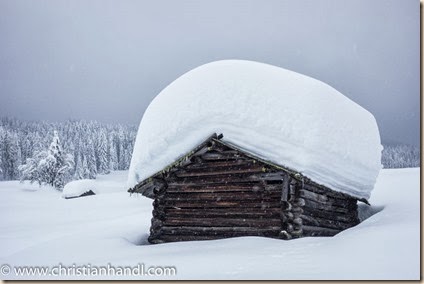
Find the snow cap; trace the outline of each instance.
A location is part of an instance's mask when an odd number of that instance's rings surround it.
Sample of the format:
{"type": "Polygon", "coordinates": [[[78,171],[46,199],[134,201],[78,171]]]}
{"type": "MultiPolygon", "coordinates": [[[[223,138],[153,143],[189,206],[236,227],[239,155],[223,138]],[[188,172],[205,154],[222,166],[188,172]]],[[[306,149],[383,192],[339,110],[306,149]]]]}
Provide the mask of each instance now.
{"type": "Polygon", "coordinates": [[[173,82],[156,96],[146,110],[141,121],[136,139],[129,172],[128,186],[133,186],[159,171],[193,149],[212,133],[224,133],[223,139],[241,147],[246,151],[277,164],[291,168],[301,173],[317,183],[358,198],[369,198],[381,168],[381,147],[379,131],[374,116],[366,110],[325,83],[298,73],[274,66],[256,62],[240,60],[224,60],[205,64],[186,73],[173,82]]]}

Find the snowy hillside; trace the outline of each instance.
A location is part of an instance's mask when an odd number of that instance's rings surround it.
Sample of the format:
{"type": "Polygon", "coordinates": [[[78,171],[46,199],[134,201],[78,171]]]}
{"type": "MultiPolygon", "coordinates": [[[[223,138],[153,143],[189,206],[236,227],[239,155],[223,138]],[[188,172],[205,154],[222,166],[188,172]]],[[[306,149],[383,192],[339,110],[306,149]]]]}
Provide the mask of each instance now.
{"type": "Polygon", "coordinates": [[[278,67],[256,62],[239,60],[224,60],[206,64],[192,70],[178,78],[162,91],[151,103],[145,112],[139,127],[129,172],[129,186],[131,187],[162,169],[190,151],[213,133],[224,134],[224,141],[232,142],[250,153],[300,172],[316,182],[338,191],[344,192],[356,197],[368,199],[381,167],[381,149],[379,130],[373,115],[328,85],[315,79],[278,67]]]}
{"type": "MultiPolygon", "coordinates": [[[[147,240],[151,217],[151,200],[137,195],[131,196],[124,190],[127,172],[118,172],[100,178],[105,183],[110,183],[111,188],[102,194],[74,199],[64,199],[59,192],[50,188],[37,189],[35,185],[20,184],[16,182],[0,182],[0,213],[1,217],[0,228],[0,264],[17,265],[85,265],[134,265],[138,263],[149,265],[175,266],[178,274],[167,279],[420,279],[420,205],[419,168],[381,170],[370,200],[372,207],[361,206],[361,217],[370,217],[359,225],[331,238],[306,238],[287,241],[255,237],[247,237],[219,240],[148,245],[147,240]]],[[[5,279],[23,279],[12,274],[1,276],[5,279]]],[[[127,277],[123,279],[152,279],[147,276],[127,277]]],[[[51,275],[37,278],[57,279],[51,275]]],[[[104,279],[109,277],[101,276],[96,279],[104,279]]]]}

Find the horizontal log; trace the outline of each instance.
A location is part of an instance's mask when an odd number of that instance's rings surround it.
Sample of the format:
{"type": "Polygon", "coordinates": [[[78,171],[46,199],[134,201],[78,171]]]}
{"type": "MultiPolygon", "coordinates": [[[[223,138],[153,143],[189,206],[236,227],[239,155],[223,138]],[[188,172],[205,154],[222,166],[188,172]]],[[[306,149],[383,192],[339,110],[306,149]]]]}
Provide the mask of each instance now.
{"type": "Polygon", "coordinates": [[[304,189],[303,189],[299,191],[299,196],[305,199],[306,199],[321,203],[330,204],[340,207],[354,207],[357,202],[355,199],[340,199],[336,198],[323,194],[314,192],[304,189]]]}
{"type": "Polygon", "coordinates": [[[355,211],[350,212],[347,214],[335,212],[326,211],[312,208],[308,207],[303,207],[304,215],[309,215],[313,217],[318,217],[323,218],[328,220],[332,220],[339,221],[347,223],[356,224],[360,221],[359,220],[357,216],[357,212],[355,211]]]}
{"type": "Polygon", "coordinates": [[[327,204],[314,201],[306,199],[304,199],[305,201],[305,203],[304,207],[316,209],[325,211],[342,213],[346,214],[354,210],[356,210],[356,208],[347,208],[335,206],[331,204],[327,204]]]}
{"type": "Polygon", "coordinates": [[[224,175],[237,174],[258,173],[259,173],[263,171],[263,167],[259,166],[256,166],[252,167],[241,168],[229,169],[217,169],[205,171],[179,171],[175,173],[176,176],[181,178],[188,177],[200,177],[224,175]]]}
{"type": "Polygon", "coordinates": [[[303,221],[304,226],[305,225],[322,227],[326,227],[340,230],[344,230],[351,227],[355,225],[355,223],[347,223],[339,221],[333,220],[329,220],[324,218],[314,217],[302,214],[301,216],[300,216],[303,221]]]}
{"type": "Polygon", "coordinates": [[[262,213],[266,214],[267,213],[281,213],[281,207],[267,208],[263,209],[259,207],[245,207],[247,206],[239,207],[229,207],[207,208],[180,208],[170,207],[164,206],[159,204],[159,205],[154,206],[154,210],[160,211],[168,214],[177,212],[181,213],[183,212],[203,214],[214,213],[218,214],[245,213],[259,214],[262,213]]]}
{"type": "Polygon", "coordinates": [[[343,193],[329,189],[309,183],[305,183],[303,186],[304,189],[317,193],[323,194],[336,199],[349,200],[356,201],[356,199],[344,193],[343,193]]]}
{"type": "Polygon", "coordinates": [[[187,235],[183,236],[179,235],[160,235],[155,237],[150,237],[149,236],[148,241],[153,244],[159,244],[169,242],[194,241],[211,240],[217,239],[217,237],[215,236],[193,236],[187,235]]]}
{"type": "Polygon", "coordinates": [[[260,208],[264,209],[269,208],[280,208],[280,202],[260,202],[238,201],[217,201],[195,202],[185,201],[163,200],[156,200],[152,203],[155,205],[163,205],[164,207],[189,208],[218,208],[233,207],[238,208],[242,207],[247,208],[260,208]]]}
{"type": "Polygon", "coordinates": [[[329,228],[322,227],[308,226],[304,225],[302,226],[303,236],[333,236],[339,233],[342,230],[338,230],[329,228]]]}
{"type": "Polygon", "coordinates": [[[205,194],[196,196],[188,195],[183,196],[179,195],[164,195],[163,197],[159,198],[159,202],[172,202],[183,201],[193,203],[205,203],[216,202],[243,202],[248,203],[257,202],[255,203],[271,202],[280,203],[280,195],[264,194],[248,194],[235,194],[222,196],[214,194],[207,195],[205,194]]]}
{"type": "Polygon", "coordinates": [[[220,175],[206,176],[192,176],[180,177],[176,176],[169,179],[168,184],[178,183],[181,184],[200,184],[205,185],[219,183],[217,184],[238,183],[265,182],[268,181],[279,181],[283,182],[283,173],[279,172],[274,173],[270,172],[268,173],[231,173],[233,174],[224,173],[220,175]]]}
{"type": "Polygon", "coordinates": [[[211,227],[189,226],[164,226],[160,228],[158,233],[161,235],[193,235],[201,236],[199,235],[216,236],[241,236],[245,235],[254,236],[277,235],[280,232],[281,228],[280,226],[271,226],[262,228],[250,227],[211,227]]]}
{"type": "Polygon", "coordinates": [[[240,200],[244,200],[244,198],[248,198],[253,199],[251,198],[261,199],[262,197],[271,198],[278,198],[280,201],[281,191],[262,191],[256,192],[252,191],[236,191],[228,192],[230,191],[212,192],[208,191],[202,192],[178,191],[169,191],[161,198],[178,198],[194,200],[195,199],[216,199],[221,198],[221,199],[237,197],[240,200]]]}
{"type": "Polygon", "coordinates": [[[191,217],[179,218],[167,216],[163,222],[163,226],[181,226],[216,227],[229,227],[233,226],[238,227],[254,227],[258,228],[274,226],[281,226],[281,221],[279,218],[275,219],[265,218],[267,219],[259,219],[237,218],[195,218],[191,217]]]}
{"type": "Polygon", "coordinates": [[[264,192],[272,192],[281,193],[281,185],[265,185],[257,183],[244,183],[236,184],[238,183],[224,184],[211,184],[207,185],[201,184],[189,184],[173,182],[173,183],[168,184],[167,193],[197,193],[203,193],[232,192],[251,192],[255,193],[264,192]]]}
{"type": "Polygon", "coordinates": [[[137,193],[143,193],[148,196],[151,197],[153,196],[153,191],[158,192],[163,189],[166,185],[167,184],[163,181],[155,178],[156,179],[151,179],[151,180],[141,184],[137,185],[132,191],[132,192],[137,193]]]}
{"type": "MultiPolygon", "coordinates": [[[[156,238],[149,238],[149,242],[153,244],[157,244],[169,242],[193,241],[199,241],[212,240],[229,238],[233,237],[237,237],[250,236],[249,233],[247,236],[246,234],[242,235],[236,235],[232,234],[234,235],[229,235],[209,236],[201,235],[197,236],[187,235],[162,235],[156,238]]],[[[278,238],[278,235],[274,234],[268,234],[270,235],[261,236],[263,237],[278,238]]]]}
{"type": "Polygon", "coordinates": [[[229,161],[209,161],[211,162],[205,161],[197,163],[194,163],[185,167],[185,169],[194,170],[209,169],[213,168],[232,167],[237,166],[254,165],[258,163],[256,161],[238,160],[231,160],[229,161]]]}
{"type": "Polygon", "coordinates": [[[269,218],[274,219],[272,218],[280,219],[280,210],[277,208],[276,210],[263,211],[263,210],[259,211],[245,212],[229,212],[225,210],[201,210],[203,211],[195,210],[187,210],[167,209],[165,212],[161,211],[154,210],[153,213],[155,215],[162,218],[168,217],[170,218],[175,217],[182,218],[186,217],[199,218],[247,218],[264,219],[269,218]]]}
{"type": "Polygon", "coordinates": [[[248,158],[243,156],[239,153],[236,151],[229,151],[218,153],[220,152],[214,151],[210,151],[212,152],[207,152],[201,155],[202,160],[210,161],[212,160],[216,161],[217,160],[236,160],[234,159],[241,160],[252,160],[248,158]]]}

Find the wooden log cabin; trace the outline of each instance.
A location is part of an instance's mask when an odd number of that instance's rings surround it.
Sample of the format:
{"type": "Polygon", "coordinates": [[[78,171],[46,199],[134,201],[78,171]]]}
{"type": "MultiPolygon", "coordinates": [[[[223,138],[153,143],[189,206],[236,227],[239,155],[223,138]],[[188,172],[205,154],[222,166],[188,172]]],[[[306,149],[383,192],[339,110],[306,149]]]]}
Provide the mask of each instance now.
{"type": "Polygon", "coordinates": [[[245,236],[259,236],[283,239],[289,239],[310,236],[332,236],[359,223],[357,208],[358,198],[347,195],[318,184],[292,169],[269,162],[244,151],[234,144],[220,140],[224,136],[214,134],[194,149],[161,171],[139,183],[128,191],[132,193],[139,193],[153,199],[153,216],[150,230],[149,243],[157,243],[181,241],[206,240],[245,236]]]}

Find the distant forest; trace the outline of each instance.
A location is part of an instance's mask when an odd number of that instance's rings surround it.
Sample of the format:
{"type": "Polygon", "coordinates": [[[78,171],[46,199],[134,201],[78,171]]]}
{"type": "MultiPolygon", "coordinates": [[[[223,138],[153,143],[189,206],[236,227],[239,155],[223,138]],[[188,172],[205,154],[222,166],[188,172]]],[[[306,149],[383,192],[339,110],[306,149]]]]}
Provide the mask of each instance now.
{"type": "MultiPolygon", "coordinates": [[[[114,170],[128,170],[133,150],[137,129],[135,125],[106,124],[95,121],[73,120],[57,123],[39,121],[31,122],[8,118],[0,118],[0,180],[16,180],[21,178],[22,172],[20,166],[25,164],[39,153],[48,149],[52,142],[55,130],[58,134],[63,152],[69,155],[72,161],[69,176],[69,180],[86,178],[91,179],[96,178],[97,174],[106,174],[114,170]]],[[[382,163],[385,168],[395,168],[420,167],[420,148],[408,145],[383,145],[382,163]]]]}
{"type": "Polygon", "coordinates": [[[19,180],[22,174],[19,167],[49,148],[54,138],[54,131],[56,131],[60,140],[61,148],[64,153],[69,155],[72,160],[72,168],[69,174],[69,179],[95,179],[98,174],[106,174],[114,170],[127,170],[130,164],[137,128],[131,125],[111,124],[103,124],[96,121],[72,120],[56,123],[41,121],[30,122],[7,118],[0,118],[0,180],[19,180]]]}

